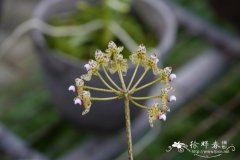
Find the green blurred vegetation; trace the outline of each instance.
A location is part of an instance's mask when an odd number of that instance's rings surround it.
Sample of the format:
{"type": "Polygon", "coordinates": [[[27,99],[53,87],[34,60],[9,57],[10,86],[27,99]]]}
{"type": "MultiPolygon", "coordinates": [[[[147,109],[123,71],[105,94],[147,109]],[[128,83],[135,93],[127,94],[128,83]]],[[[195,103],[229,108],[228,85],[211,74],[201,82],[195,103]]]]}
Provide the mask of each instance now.
{"type": "Polygon", "coordinates": [[[41,152],[42,152],[52,159],[57,157],[68,151],[70,149],[92,135],[89,132],[76,130],[73,126],[61,119],[59,115],[51,101],[48,91],[44,86],[44,85],[41,73],[40,75],[35,73],[34,75],[5,88],[0,88],[0,104],[1,108],[0,117],[0,121],[5,125],[13,132],[20,137],[27,141],[28,145],[41,152]]]}
{"type": "MultiPolygon", "coordinates": [[[[95,50],[98,48],[100,49],[104,49],[107,43],[112,40],[113,41],[120,45],[123,45],[119,39],[108,29],[111,22],[115,21],[131,36],[133,40],[139,44],[145,44],[148,48],[156,46],[157,40],[155,34],[148,29],[147,25],[144,24],[135,13],[131,10],[124,12],[117,11],[108,6],[106,3],[94,4],[90,4],[86,2],[81,2],[83,3],[79,3],[78,8],[75,12],[68,14],[65,18],[61,17],[54,17],[50,20],[50,24],[57,26],[61,26],[78,25],[84,24],[93,20],[99,19],[104,22],[103,28],[93,32],[86,36],[82,36],[80,33],[75,36],[71,37],[62,37],[58,38],[49,36],[46,36],[47,42],[50,48],[60,53],[62,53],[81,59],[85,59],[87,60],[94,57],[95,50]]],[[[126,49],[122,52],[125,57],[129,55],[130,51],[126,49]]]]}

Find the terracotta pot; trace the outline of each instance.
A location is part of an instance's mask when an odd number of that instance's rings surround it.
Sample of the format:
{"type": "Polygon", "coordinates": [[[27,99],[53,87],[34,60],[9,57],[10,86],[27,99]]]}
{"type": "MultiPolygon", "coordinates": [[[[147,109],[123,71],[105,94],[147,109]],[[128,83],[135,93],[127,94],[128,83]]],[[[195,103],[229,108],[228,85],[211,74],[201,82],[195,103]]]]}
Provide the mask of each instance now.
{"type": "MultiPolygon", "coordinates": [[[[81,114],[83,107],[73,105],[73,99],[75,94],[68,92],[69,85],[73,84],[76,77],[86,72],[83,66],[88,62],[84,60],[76,61],[61,54],[55,53],[48,48],[43,34],[35,29],[32,35],[42,63],[43,68],[45,72],[47,84],[51,93],[55,106],[63,117],[77,126],[82,128],[100,131],[112,131],[120,129],[125,124],[124,119],[124,109],[122,100],[102,101],[93,102],[91,110],[87,115],[83,116],[81,114]]],[[[153,30],[159,40],[158,47],[161,48],[161,52],[158,56],[164,55],[170,48],[174,40],[176,26],[174,18],[169,10],[159,5],[158,0],[138,0],[133,3],[133,8],[139,15],[153,30]]],[[[52,16],[62,13],[75,10],[75,5],[79,0],[44,0],[38,5],[33,17],[47,22],[52,16]]],[[[98,78],[93,78],[93,80],[88,83],[91,86],[95,86],[103,88],[105,87],[98,78]]],[[[134,120],[142,110],[134,106],[131,106],[131,116],[134,120]]],[[[134,68],[135,67],[131,66],[125,78],[126,81],[129,82],[134,68]]],[[[149,73],[143,81],[142,85],[153,79],[152,73],[149,73]]],[[[149,88],[137,93],[140,95],[146,95],[150,90],[149,88]]],[[[94,93],[91,95],[98,97],[102,97],[101,93],[94,93]]],[[[113,79],[117,82],[118,76],[113,74],[113,79]]]]}

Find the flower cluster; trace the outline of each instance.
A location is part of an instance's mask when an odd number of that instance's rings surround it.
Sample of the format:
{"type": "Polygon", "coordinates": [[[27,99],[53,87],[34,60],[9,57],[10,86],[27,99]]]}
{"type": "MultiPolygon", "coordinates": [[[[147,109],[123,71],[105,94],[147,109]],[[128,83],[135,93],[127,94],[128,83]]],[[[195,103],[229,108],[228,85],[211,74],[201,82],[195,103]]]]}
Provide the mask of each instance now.
{"type": "Polygon", "coordinates": [[[104,52],[98,49],[95,52],[95,59],[90,60],[84,66],[87,72],[87,73],[82,75],[78,78],[75,79],[75,85],[70,85],[69,90],[77,93],[77,95],[74,99],[75,104],[83,105],[85,109],[82,113],[83,115],[89,112],[91,107],[92,103],[91,101],[98,100],[111,100],[121,98],[125,98],[128,102],[132,102],[135,106],[143,108],[148,110],[149,120],[150,126],[153,127],[153,121],[158,120],[166,121],[166,113],[170,111],[168,104],[169,102],[176,101],[176,97],[169,93],[174,90],[170,83],[172,81],[176,78],[176,75],[172,73],[172,68],[168,67],[161,69],[158,66],[159,59],[157,58],[156,54],[148,55],[146,49],[144,45],[139,45],[137,51],[133,53],[129,57],[132,63],[132,64],[136,65],[135,70],[128,85],[124,83],[123,74],[127,72],[128,68],[127,59],[125,59],[121,53],[123,51],[123,47],[119,47],[112,41],[108,43],[108,47],[104,52]],[[163,83],[165,87],[160,90],[158,95],[141,97],[134,97],[133,94],[134,93],[156,83],[163,83]],[[86,85],[87,81],[91,80],[92,76],[97,76],[102,82],[107,88],[97,88],[86,85]],[[142,86],[138,86],[146,74],[150,69],[157,78],[155,80],[150,82],[142,86]],[[116,95],[115,97],[106,97],[102,98],[98,97],[91,97],[90,89],[91,90],[106,92],[110,92],[116,95]],[[146,100],[149,99],[159,99],[159,103],[155,103],[151,106],[146,106],[139,103],[138,100],[146,100]],[[139,67],[144,67],[144,72],[140,78],[134,83],[134,79],[139,67]],[[117,73],[120,79],[121,85],[117,84],[113,80],[109,74],[113,74],[117,73]],[[103,78],[101,74],[105,74],[110,84],[103,78]]]}

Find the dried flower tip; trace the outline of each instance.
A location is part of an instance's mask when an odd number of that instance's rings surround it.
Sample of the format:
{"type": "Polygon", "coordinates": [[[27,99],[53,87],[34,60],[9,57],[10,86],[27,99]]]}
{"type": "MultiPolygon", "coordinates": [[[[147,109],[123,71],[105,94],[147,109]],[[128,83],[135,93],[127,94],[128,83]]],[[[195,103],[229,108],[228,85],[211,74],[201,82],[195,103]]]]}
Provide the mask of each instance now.
{"type": "Polygon", "coordinates": [[[89,91],[83,91],[83,96],[88,97],[90,97],[91,96],[89,91]]]}
{"type": "Polygon", "coordinates": [[[75,86],[71,85],[72,86],[69,86],[68,90],[73,92],[77,91],[76,90],[75,86]]]}
{"type": "Polygon", "coordinates": [[[97,49],[95,52],[95,57],[103,57],[104,55],[104,54],[101,50],[97,49]]]}
{"type": "Polygon", "coordinates": [[[162,114],[159,116],[159,120],[167,121],[166,120],[166,114],[162,114]]]}
{"type": "Polygon", "coordinates": [[[174,81],[172,80],[176,79],[176,74],[170,74],[169,79],[169,81],[174,81]]]}
{"type": "Polygon", "coordinates": [[[82,112],[82,116],[83,115],[87,114],[90,110],[90,108],[87,108],[82,112]]]}
{"type": "Polygon", "coordinates": [[[83,94],[83,105],[85,109],[82,113],[82,115],[84,115],[88,113],[92,104],[91,102],[91,98],[90,100],[91,96],[89,91],[84,91],[82,92],[83,94]]]}
{"type": "Polygon", "coordinates": [[[173,95],[172,95],[168,98],[168,102],[176,101],[176,97],[173,95]]]}
{"type": "Polygon", "coordinates": [[[117,45],[112,41],[111,40],[108,44],[108,48],[110,49],[117,48],[117,45]]]}
{"type": "Polygon", "coordinates": [[[137,52],[142,53],[144,53],[145,55],[146,51],[146,47],[142,44],[141,43],[138,47],[137,52]]]}
{"type": "Polygon", "coordinates": [[[76,105],[77,104],[81,105],[82,103],[80,98],[78,97],[74,99],[74,104],[76,105]]]}
{"type": "Polygon", "coordinates": [[[104,62],[104,64],[108,62],[108,60],[105,55],[101,50],[97,49],[95,52],[95,57],[96,61],[100,64],[103,64],[104,62]]]}
{"type": "Polygon", "coordinates": [[[76,78],[75,80],[76,86],[78,86],[79,87],[84,85],[84,81],[80,78],[76,78]]]}
{"type": "Polygon", "coordinates": [[[172,68],[170,67],[166,67],[165,66],[164,71],[167,75],[170,75],[172,71],[172,68]]]}
{"type": "Polygon", "coordinates": [[[85,64],[84,66],[87,71],[89,71],[91,68],[90,64],[85,64]]]}

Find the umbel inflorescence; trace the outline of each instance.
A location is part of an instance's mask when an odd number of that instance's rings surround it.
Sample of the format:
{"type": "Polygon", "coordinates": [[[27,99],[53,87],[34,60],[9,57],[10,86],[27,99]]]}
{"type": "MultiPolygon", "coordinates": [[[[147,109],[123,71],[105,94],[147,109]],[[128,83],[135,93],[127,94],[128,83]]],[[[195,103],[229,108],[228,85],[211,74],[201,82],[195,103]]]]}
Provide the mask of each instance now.
{"type": "Polygon", "coordinates": [[[125,59],[121,53],[123,51],[123,47],[119,47],[112,41],[108,43],[108,47],[103,53],[100,49],[95,51],[95,60],[89,60],[88,64],[83,65],[87,69],[87,73],[82,75],[78,78],[75,79],[75,86],[73,85],[69,86],[69,91],[77,92],[77,96],[73,99],[75,104],[83,105],[85,109],[82,113],[83,116],[88,113],[92,105],[92,101],[100,101],[118,99],[124,99],[124,103],[125,115],[128,151],[129,160],[133,159],[132,145],[129,102],[131,102],[136,106],[148,110],[149,120],[150,126],[153,127],[153,120],[166,120],[166,113],[170,111],[168,104],[167,102],[176,101],[176,97],[173,95],[169,95],[170,91],[173,91],[173,87],[170,85],[170,81],[174,80],[176,77],[176,75],[171,73],[172,70],[170,66],[163,69],[158,68],[158,64],[159,60],[156,55],[147,55],[146,49],[144,45],[139,45],[137,51],[131,54],[129,58],[135,67],[133,74],[129,83],[127,84],[125,83],[123,75],[127,72],[128,68],[127,59],[125,59]],[[164,83],[163,88],[159,90],[159,94],[150,96],[135,97],[133,94],[145,88],[157,83],[164,83]],[[86,83],[91,80],[92,76],[97,76],[107,88],[98,88],[91,86],[87,85],[86,83]],[[112,97],[92,97],[90,91],[91,90],[93,91],[110,92],[116,95],[112,97]],[[139,86],[140,83],[146,75],[148,71],[152,71],[152,72],[156,77],[156,79],[146,84],[139,86]],[[146,100],[148,99],[154,99],[157,101],[151,105],[153,106],[146,106],[137,102],[142,100],[146,100]],[[143,67],[144,71],[138,80],[134,82],[135,77],[138,71],[139,67],[143,67]],[[119,79],[121,83],[120,85],[113,81],[110,74],[118,74],[119,79]],[[100,69],[103,70],[103,74],[105,74],[106,79],[103,78],[99,71],[100,69]],[[159,100],[162,103],[158,103],[159,100]]]}
{"type": "Polygon", "coordinates": [[[143,108],[148,110],[149,120],[150,126],[153,127],[153,120],[166,120],[166,113],[170,111],[168,104],[169,102],[176,101],[176,97],[174,95],[170,95],[170,91],[174,90],[170,83],[170,82],[176,78],[175,74],[171,73],[172,69],[171,67],[167,67],[161,70],[158,66],[158,62],[159,60],[156,55],[148,55],[146,49],[144,45],[139,45],[137,51],[131,54],[129,58],[134,66],[135,64],[135,69],[129,84],[124,83],[124,75],[128,69],[127,59],[125,59],[121,53],[123,51],[123,47],[119,47],[112,41],[108,43],[108,47],[104,52],[97,49],[95,53],[95,60],[89,60],[88,64],[83,65],[86,69],[87,73],[82,75],[78,78],[75,79],[75,85],[70,85],[69,90],[77,93],[77,95],[74,99],[74,104],[84,105],[82,106],[86,109],[82,112],[82,116],[88,113],[92,105],[92,101],[107,100],[119,99],[123,98],[127,103],[131,102],[137,107],[143,108]],[[156,95],[137,97],[133,96],[134,93],[139,91],[145,88],[158,83],[164,84],[158,95],[156,95]],[[92,76],[97,76],[107,88],[99,88],[88,86],[87,82],[91,80],[92,76]],[[90,90],[94,91],[110,92],[115,94],[115,96],[102,98],[98,97],[92,97],[90,90]],[[145,76],[148,71],[152,71],[152,72],[156,77],[156,79],[146,84],[139,86],[139,84],[145,76]],[[148,99],[156,99],[156,102],[151,105],[153,106],[146,106],[139,103],[139,101],[148,99]],[[139,67],[143,67],[144,71],[139,79],[133,84],[136,74],[138,71],[139,67]],[[118,74],[121,84],[116,84],[111,77],[110,74],[114,74],[118,74]],[[107,77],[107,80],[103,78],[99,71],[99,70],[103,70],[103,74],[107,77]]]}

